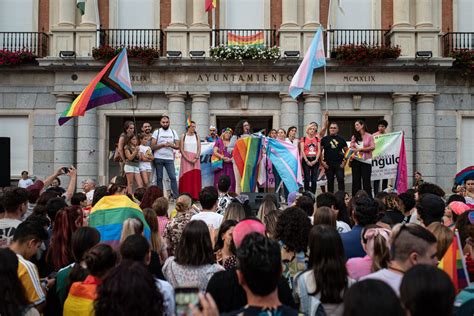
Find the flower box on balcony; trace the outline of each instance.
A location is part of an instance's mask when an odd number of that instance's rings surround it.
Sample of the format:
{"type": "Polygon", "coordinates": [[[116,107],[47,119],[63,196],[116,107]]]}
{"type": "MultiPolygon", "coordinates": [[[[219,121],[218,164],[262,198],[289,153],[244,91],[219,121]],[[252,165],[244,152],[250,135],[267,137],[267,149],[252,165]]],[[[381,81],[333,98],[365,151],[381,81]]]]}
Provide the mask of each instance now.
{"type": "MultiPolygon", "coordinates": [[[[150,65],[154,62],[155,59],[159,58],[159,50],[154,48],[146,47],[127,47],[127,54],[128,58],[140,60],[143,64],[150,65]]],[[[97,60],[103,60],[107,62],[114,58],[115,56],[119,54],[123,47],[114,47],[105,45],[97,48],[93,48],[92,53],[93,58],[97,60]]]]}
{"type": "Polygon", "coordinates": [[[222,45],[215,47],[211,48],[210,52],[210,56],[217,61],[232,60],[237,60],[241,62],[244,60],[276,60],[280,58],[280,48],[276,46],[272,47],[264,47],[247,45],[243,46],[229,46],[222,45]]]}
{"type": "Polygon", "coordinates": [[[457,49],[450,52],[449,57],[451,57],[455,59],[453,63],[453,67],[458,68],[465,70],[466,74],[468,74],[473,71],[474,71],[474,50],[468,49],[457,49]]]}
{"type": "Polygon", "coordinates": [[[26,50],[18,51],[0,50],[0,66],[9,66],[34,63],[36,60],[37,55],[36,57],[31,51],[26,50]]]}
{"type": "Polygon", "coordinates": [[[399,58],[401,51],[400,47],[396,46],[395,47],[389,46],[381,46],[359,45],[343,45],[335,48],[331,53],[331,58],[335,58],[340,61],[344,63],[349,65],[360,64],[368,64],[377,60],[394,59],[399,58]]]}

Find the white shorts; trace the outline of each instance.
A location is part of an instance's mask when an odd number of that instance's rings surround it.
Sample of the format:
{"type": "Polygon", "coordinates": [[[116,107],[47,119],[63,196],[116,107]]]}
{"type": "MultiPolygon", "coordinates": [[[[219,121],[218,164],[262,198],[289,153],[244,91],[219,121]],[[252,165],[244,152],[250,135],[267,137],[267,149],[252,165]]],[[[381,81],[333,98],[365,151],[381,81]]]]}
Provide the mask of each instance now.
{"type": "Polygon", "coordinates": [[[125,164],[124,168],[124,172],[127,173],[136,173],[136,174],[140,173],[139,168],[138,166],[133,166],[125,164]]]}
{"type": "Polygon", "coordinates": [[[143,162],[139,163],[139,171],[141,172],[145,171],[146,172],[151,172],[152,170],[151,164],[150,162],[146,163],[148,162],[141,163],[143,162]]]}

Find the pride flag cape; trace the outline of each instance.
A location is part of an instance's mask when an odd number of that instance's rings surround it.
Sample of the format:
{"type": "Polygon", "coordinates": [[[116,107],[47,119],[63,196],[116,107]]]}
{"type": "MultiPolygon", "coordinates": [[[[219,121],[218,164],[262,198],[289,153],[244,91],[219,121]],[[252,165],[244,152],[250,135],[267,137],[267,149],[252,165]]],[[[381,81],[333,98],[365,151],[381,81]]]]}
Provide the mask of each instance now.
{"type": "Polygon", "coordinates": [[[299,187],[302,183],[301,165],[298,147],[292,144],[285,142],[281,142],[275,139],[267,138],[267,154],[273,165],[276,169],[282,180],[289,192],[293,192],[298,191],[299,187]]]}
{"type": "Polygon", "coordinates": [[[115,56],[99,73],[61,115],[57,122],[62,125],[75,116],[84,116],[86,111],[93,108],[125,99],[133,96],[128,64],[127,52],[125,47],[119,55],[115,56]]]}
{"type": "Polygon", "coordinates": [[[63,315],[67,316],[80,315],[94,315],[94,302],[97,297],[97,287],[99,283],[95,277],[89,275],[83,282],[77,282],[73,283],[71,287],[67,298],[64,304],[64,310],[63,315]]]}
{"type": "Polygon", "coordinates": [[[250,137],[241,138],[236,141],[233,153],[233,157],[237,168],[241,178],[240,182],[241,192],[254,192],[257,181],[258,168],[262,145],[262,138],[260,137],[248,136],[250,137]]]}
{"type": "Polygon", "coordinates": [[[237,35],[230,32],[227,33],[228,45],[231,46],[262,46],[264,43],[264,34],[262,31],[256,33],[252,35],[247,35],[245,36],[241,35],[237,35]]]}
{"type": "Polygon", "coordinates": [[[102,243],[110,244],[112,247],[116,248],[119,246],[123,223],[127,218],[136,218],[142,221],[145,227],[144,232],[145,236],[149,241],[151,235],[149,227],[139,206],[125,195],[112,195],[103,197],[92,209],[89,216],[89,226],[96,228],[100,233],[102,243]]]}
{"type": "Polygon", "coordinates": [[[455,184],[464,184],[466,178],[469,177],[474,176],[474,166],[470,166],[462,170],[456,174],[455,179],[455,184]]]}
{"type": "Polygon", "coordinates": [[[444,271],[449,275],[453,282],[457,292],[469,285],[469,276],[467,272],[466,264],[464,256],[462,252],[460,239],[459,234],[455,229],[453,241],[452,243],[439,263],[438,267],[444,271]]]}
{"type": "Polygon", "coordinates": [[[394,188],[398,194],[405,193],[408,189],[408,182],[407,161],[404,138],[404,134],[403,133],[401,143],[399,159],[399,163],[398,163],[396,179],[394,188]]]}

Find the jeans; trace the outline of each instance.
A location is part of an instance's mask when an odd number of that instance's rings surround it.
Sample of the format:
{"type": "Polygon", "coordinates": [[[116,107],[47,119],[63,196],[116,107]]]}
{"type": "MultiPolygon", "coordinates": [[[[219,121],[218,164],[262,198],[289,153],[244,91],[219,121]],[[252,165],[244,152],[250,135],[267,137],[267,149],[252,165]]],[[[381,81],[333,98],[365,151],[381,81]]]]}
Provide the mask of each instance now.
{"type": "MultiPolygon", "coordinates": [[[[310,167],[303,158],[302,161],[302,165],[304,181],[304,187],[305,191],[309,191],[313,193],[314,194],[316,194],[317,184],[318,175],[319,171],[319,162],[314,165],[310,167]]],[[[317,157],[307,157],[308,161],[313,162],[316,158],[317,157]]]]}
{"type": "Polygon", "coordinates": [[[369,197],[372,197],[371,178],[372,165],[358,161],[354,159],[351,163],[352,171],[352,196],[355,196],[356,193],[363,188],[367,193],[369,197]],[[362,181],[362,186],[361,184],[362,181]]]}
{"type": "MultiPolygon", "coordinates": [[[[373,183],[374,195],[377,195],[378,191],[379,193],[380,185],[380,180],[374,180],[373,183]]],[[[388,179],[383,179],[382,182],[382,191],[384,191],[388,186],[388,179]]]]}
{"type": "Polygon", "coordinates": [[[172,193],[174,198],[177,198],[179,196],[177,183],[176,178],[175,168],[174,164],[174,160],[162,159],[155,158],[154,161],[157,179],[156,178],[157,184],[157,185],[162,191],[163,189],[163,167],[165,167],[171,182],[171,187],[172,193]]]}
{"type": "Polygon", "coordinates": [[[336,177],[338,184],[338,191],[345,191],[344,174],[344,168],[341,167],[340,164],[329,164],[328,162],[328,169],[326,169],[326,173],[327,181],[328,192],[334,193],[334,176],[336,177]]]}

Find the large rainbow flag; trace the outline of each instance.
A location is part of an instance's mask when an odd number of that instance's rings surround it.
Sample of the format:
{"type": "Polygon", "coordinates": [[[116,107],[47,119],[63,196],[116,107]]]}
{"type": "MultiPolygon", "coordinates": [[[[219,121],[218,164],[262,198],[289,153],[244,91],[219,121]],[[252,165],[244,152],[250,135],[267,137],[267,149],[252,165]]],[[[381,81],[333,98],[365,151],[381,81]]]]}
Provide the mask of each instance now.
{"type": "Polygon", "coordinates": [[[63,313],[64,316],[87,315],[94,315],[94,302],[97,297],[97,293],[96,291],[99,284],[99,280],[94,277],[89,275],[83,282],[77,282],[73,283],[71,287],[67,298],[64,304],[64,308],[63,313]]]}
{"type": "Polygon", "coordinates": [[[126,48],[124,48],[119,55],[115,56],[96,76],[73,102],[69,106],[61,115],[57,122],[62,125],[75,116],[84,116],[87,110],[103,105],[119,101],[133,96],[133,92],[131,84],[126,48]]]}
{"type": "Polygon", "coordinates": [[[300,159],[298,147],[290,143],[270,138],[267,138],[267,154],[289,192],[296,192],[302,184],[301,160],[300,159]]]}
{"type": "Polygon", "coordinates": [[[145,236],[149,241],[151,236],[149,227],[139,206],[125,195],[112,195],[103,197],[92,209],[89,216],[89,226],[96,228],[100,233],[102,243],[108,244],[117,249],[119,245],[123,224],[124,221],[129,218],[136,218],[142,221],[145,227],[144,232],[145,236]]]}
{"type": "Polygon", "coordinates": [[[227,33],[227,38],[228,46],[263,46],[264,44],[264,32],[260,31],[252,35],[240,35],[234,34],[230,32],[227,33]]]}
{"type": "Polygon", "coordinates": [[[462,252],[460,239],[459,234],[455,229],[453,241],[443,257],[439,262],[438,267],[444,271],[449,275],[453,282],[457,292],[465,288],[469,283],[469,276],[467,271],[466,264],[464,256],[462,252]]]}
{"type": "Polygon", "coordinates": [[[236,141],[233,151],[233,157],[237,168],[241,178],[240,182],[241,192],[254,192],[257,182],[258,169],[262,145],[262,138],[260,137],[248,136],[250,137],[241,138],[236,141]]]}

